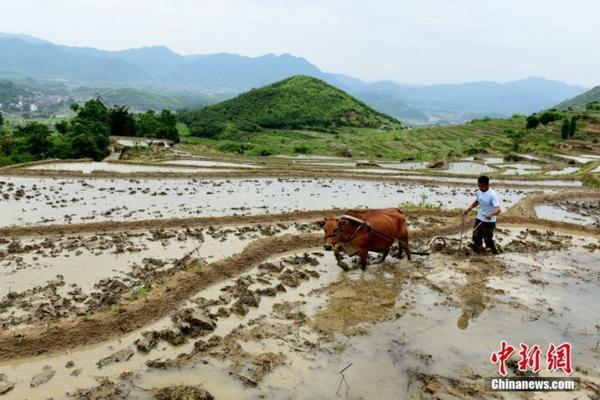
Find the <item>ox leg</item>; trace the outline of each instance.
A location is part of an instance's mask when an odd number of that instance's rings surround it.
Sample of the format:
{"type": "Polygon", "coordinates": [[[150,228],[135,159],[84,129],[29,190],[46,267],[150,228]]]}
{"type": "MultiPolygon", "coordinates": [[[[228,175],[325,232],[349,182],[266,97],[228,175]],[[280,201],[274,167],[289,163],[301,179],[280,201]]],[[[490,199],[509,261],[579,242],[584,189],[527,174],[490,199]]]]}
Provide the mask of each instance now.
{"type": "Polygon", "coordinates": [[[384,250],[381,257],[377,262],[378,263],[383,263],[388,255],[390,251],[389,247],[388,249],[384,250]]]}
{"type": "Polygon", "coordinates": [[[397,258],[402,259],[403,257],[403,246],[400,244],[398,245],[397,258]]]}
{"type": "Polygon", "coordinates": [[[368,260],[368,250],[362,250],[359,252],[360,262],[360,266],[363,271],[367,269],[366,268],[368,260]]]}
{"type": "Polygon", "coordinates": [[[405,250],[407,255],[407,258],[410,262],[411,258],[411,255],[410,250],[408,244],[409,243],[405,243],[400,245],[401,248],[405,248],[403,249],[405,250]]]}
{"type": "Polygon", "coordinates": [[[341,250],[340,246],[336,246],[334,250],[334,255],[336,259],[337,265],[345,271],[347,271],[351,268],[349,268],[348,264],[343,261],[343,257],[341,253],[341,250]]]}

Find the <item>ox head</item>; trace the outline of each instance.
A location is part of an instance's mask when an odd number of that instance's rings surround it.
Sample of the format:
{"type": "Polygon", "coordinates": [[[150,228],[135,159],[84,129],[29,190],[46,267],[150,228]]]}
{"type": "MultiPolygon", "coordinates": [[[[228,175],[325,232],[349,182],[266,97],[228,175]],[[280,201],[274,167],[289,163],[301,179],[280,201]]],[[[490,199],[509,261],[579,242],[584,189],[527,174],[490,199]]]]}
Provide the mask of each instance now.
{"type": "Polygon", "coordinates": [[[321,224],[324,230],[324,249],[327,251],[332,251],[339,240],[339,234],[346,222],[337,218],[325,218],[321,224]]]}

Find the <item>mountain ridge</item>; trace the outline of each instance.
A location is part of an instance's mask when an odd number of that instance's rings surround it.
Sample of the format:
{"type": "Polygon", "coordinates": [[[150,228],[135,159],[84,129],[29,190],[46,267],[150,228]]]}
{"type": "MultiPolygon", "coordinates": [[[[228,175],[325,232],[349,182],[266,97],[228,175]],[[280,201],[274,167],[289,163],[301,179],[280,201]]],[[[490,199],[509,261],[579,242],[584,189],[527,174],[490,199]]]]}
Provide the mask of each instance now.
{"type": "Polygon", "coordinates": [[[165,46],[160,45],[114,51],[101,50],[90,47],[73,47],[55,44],[26,35],[5,34],[0,34],[0,77],[30,77],[41,79],[71,81],[75,84],[122,87],[127,86],[135,87],[146,86],[176,90],[191,90],[210,95],[219,94],[229,97],[295,75],[308,75],[325,81],[345,91],[398,118],[417,123],[460,122],[470,118],[488,115],[500,115],[509,116],[515,113],[527,114],[550,107],[584,92],[585,88],[543,78],[532,77],[503,83],[490,81],[470,82],[459,84],[411,85],[387,81],[368,82],[343,74],[324,72],[304,58],[287,53],[277,55],[270,53],[256,57],[227,53],[180,55],[165,46]]]}

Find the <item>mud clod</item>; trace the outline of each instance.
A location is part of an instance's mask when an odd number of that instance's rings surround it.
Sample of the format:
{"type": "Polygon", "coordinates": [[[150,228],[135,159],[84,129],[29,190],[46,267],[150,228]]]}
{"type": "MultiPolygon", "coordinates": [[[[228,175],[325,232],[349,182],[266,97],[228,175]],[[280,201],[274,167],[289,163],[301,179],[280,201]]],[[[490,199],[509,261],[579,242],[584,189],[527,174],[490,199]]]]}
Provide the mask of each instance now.
{"type": "Polygon", "coordinates": [[[35,388],[41,385],[46,383],[50,380],[55,376],[56,372],[54,369],[49,366],[45,366],[40,373],[36,374],[31,380],[30,385],[31,388],[35,388]]]}
{"type": "Polygon", "coordinates": [[[157,390],[154,396],[154,399],[159,400],[214,400],[213,395],[208,392],[201,386],[185,386],[182,385],[178,386],[173,386],[164,388],[157,390]]]}
{"type": "Polygon", "coordinates": [[[102,368],[113,363],[115,363],[127,361],[134,355],[134,351],[128,348],[126,348],[98,361],[96,364],[98,368],[102,368]]]}
{"type": "Polygon", "coordinates": [[[158,343],[159,336],[158,332],[151,331],[142,333],[143,338],[137,339],[134,343],[138,350],[144,353],[147,353],[155,347],[158,343]]]}
{"type": "Polygon", "coordinates": [[[185,308],[187,309],[180,310],[173,318],[175,325],[182,333],[193,337],[203,335],[213,331],[216,327],[216,323],[210,317],[210,316],[203,311],[190,308],[185,308]]]}
{"type": "Polygon", "coordinates": [[[130,387],[125,384],[118,384],[106,378],[99,378],[99,385],[92,388],[80,389],[70,395],[70,397],[80,400],[125,400],[129,397],[130,387]]]}
{"type": "Polygon", "coordinates": [[[4,384],[0,384],[0,395],[2,395],[6,394],[12,390],[14,390],[13,389],[15,385],[14,383],[2,383],[4,384]]]}

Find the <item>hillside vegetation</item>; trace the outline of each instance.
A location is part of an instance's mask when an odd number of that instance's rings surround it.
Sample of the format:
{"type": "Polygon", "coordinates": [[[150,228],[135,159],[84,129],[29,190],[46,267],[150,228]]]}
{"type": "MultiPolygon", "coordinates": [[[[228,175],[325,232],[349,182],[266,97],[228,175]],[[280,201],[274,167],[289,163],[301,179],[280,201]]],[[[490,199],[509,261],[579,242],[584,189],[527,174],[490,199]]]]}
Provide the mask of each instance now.
{"type": "Polygon", "coordinates": [[[570,107],[576,109],[582,109],[589,108],[600,109],[600,86],[597,86],[592,89],[588,91],[570,99],[560,103],[556,108],[562,109],[566,109],[570,107]]]}
{"type": "Polygon", "coordinates": [[[183,145],[189,150],[200,153],[224,152],[250,156],[283,154],[290,155],[298,154],[404,160],[428,160],[450,158],[487,153],[501,155],[514,153],[553,154],[564,152],[560,145],[571,146],[579,151],[589,152],[596,148],[600,137],[600,112],[593,110],[580,111],[550,111],[530,116],[516,115],[510,118],[486,118],[473,120],[465,124],[402,129],[385,130],[370,128],[342,127],[336,129],[335,133],[311,130],[265,129],[259,132],[239,132],[233,137],[223,135],[217,138],[194,137],[182,123],[179,127],[183,145]],[[537,125],[528,127],[532,119],[538,119],[537,125]]]}
{"type": "Polygon", "coordinates": [[[185,112],[180,115],[180,120],[188,125],[192,135],[202,137],[217,137],[225,134],[230,136],[238,132],[255,132],[264,129],[298,129],[331,130],[339,127],[400,128],[400,123],[391,117],[377,111],[342,91],[318,79],[306,76],[296,76],[244,93],[232,99],[198,110],[185,112]]]}

